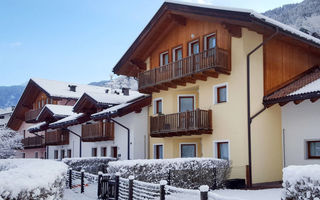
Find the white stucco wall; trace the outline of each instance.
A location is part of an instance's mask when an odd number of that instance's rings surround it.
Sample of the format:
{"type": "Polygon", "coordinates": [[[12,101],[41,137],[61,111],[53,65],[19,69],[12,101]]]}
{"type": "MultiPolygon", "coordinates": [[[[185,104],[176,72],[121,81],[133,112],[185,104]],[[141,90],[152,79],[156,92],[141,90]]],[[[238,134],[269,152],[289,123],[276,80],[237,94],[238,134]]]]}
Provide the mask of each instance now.
{"type": "Polygon", "coordinates": [[[295,165],[320,164],[320,159],[307,159],[307,150],[306,141],[315,140],[320,140],[320,101],[312,103],[308,100],[306,100],[296,106],[292,101],[286,105],[282,107],[282,126],[283,130],[284,156],[284,166],[295,165]]]}
{"type": "MultiPolygon", "coordinates": [[[[122,117],[120,117],[113,119],[126,126],[130,128],[130,139],[131,143],[130,148],[130,159],[143,159],[147,158],[147,149],[148,116],[147,114],[148,110],[146,106],[140,113],[131,113],[122,117]]],[[[112,141],[90,142],[82,142],[82,157],[92,157],[92,148],[97,148],[97,156],[101,156],[101,148],[106,146],[107,150],[107,156],[111,157],[111,148],[117,146],[118,150],[119,159],[123,160],[127,160],[127,130],[116,124],[115,125],[115,139],[112,141]]],[[[67,155],[67,150],[71,149],[72,153],[72,157],[79,157],[79,138],[70,132],[69,137],[69,145],[49,146],[49,159],[54,159],[54,151],[58,149],[58,159],[62,158],[60,154],[62,149],[66,150],[65,151],[65,158],[67,155]]],[[[81,125],[67,127],[69,129],[78,134],[81,135],[81,125]]]]}

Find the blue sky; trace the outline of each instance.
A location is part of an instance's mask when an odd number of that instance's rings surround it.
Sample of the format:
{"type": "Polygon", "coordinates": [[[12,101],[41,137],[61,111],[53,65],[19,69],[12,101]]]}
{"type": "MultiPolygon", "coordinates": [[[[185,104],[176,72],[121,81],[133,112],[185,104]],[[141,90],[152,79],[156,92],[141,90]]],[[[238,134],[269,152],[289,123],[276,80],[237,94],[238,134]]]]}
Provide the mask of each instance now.
{"type": "MultiPolygon", "coordinates": [[[[26,82],[31,77],[35,77],[80,83],[84,83],[109,79],[113,67],[121,57],[161,5],[164,0],[119,0],[115,1],[107,0],[30,0],[26,1],[18,0],[2,0],[0,4],[0,81],[0,85],[14,85],[26,82]]],[[[300,0],[184,0],[189,2],[206,3],[221,6],[248,8],[261,12],[286,4],[301,2],[300,0]]]]}

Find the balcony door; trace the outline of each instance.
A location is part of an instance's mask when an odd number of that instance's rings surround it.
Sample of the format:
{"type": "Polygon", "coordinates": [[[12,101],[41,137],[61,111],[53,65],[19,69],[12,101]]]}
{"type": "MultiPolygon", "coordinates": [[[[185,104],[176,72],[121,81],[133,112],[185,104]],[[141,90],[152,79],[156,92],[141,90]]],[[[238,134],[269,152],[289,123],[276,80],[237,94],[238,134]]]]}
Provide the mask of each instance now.
{"type": "Polygon", "coordinates": [[[179,128],[182,129],[187,129],[192,126],[194,125],[194,113],[192,112],[188,112],[194,110],[194,96],[179,96],[179,128]]]}
{"type": "Polygon", "coordinates": [[[183,68],[182,68],[183,66],[182,61],[183,55],[182,50],[182,46],[180,46],[175,48],[174,48],[172,53],[173,59],[172,59],[174,63],[174,77],[179,77],[181,76],[183,72],[183,68]]]}
{"type": "Polygon", "coordinates": [[[200,49],[199,40],[195,40],[195,41],[189,43],[189,52],[190,60],[191,66],[190,64],[189,72],[193,72],[199,70],[200,68],[200,49]]]}

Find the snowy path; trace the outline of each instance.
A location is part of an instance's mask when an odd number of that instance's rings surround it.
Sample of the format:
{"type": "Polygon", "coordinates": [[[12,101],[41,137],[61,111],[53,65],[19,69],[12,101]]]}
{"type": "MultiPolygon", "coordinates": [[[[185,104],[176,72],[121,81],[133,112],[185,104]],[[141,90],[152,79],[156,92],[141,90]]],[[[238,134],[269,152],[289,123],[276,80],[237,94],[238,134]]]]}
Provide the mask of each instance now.
{"type": "Polygon", "coordinates": [[[82,195],[80,192],[80,187],[78,187],[74,189],[65,189],[63,200],[96,200],[97,198],[97,184],[92,184],[87,187],[85,187],[85,191],[82,195]]]}
{"type": "Polygon", "coordinates": [[[282,189],[266,189],[262,190],[219,190],[212,192],[219,195],[225,197],[233,198],[241,200],[281,200],[281,195],[282,189]]]}

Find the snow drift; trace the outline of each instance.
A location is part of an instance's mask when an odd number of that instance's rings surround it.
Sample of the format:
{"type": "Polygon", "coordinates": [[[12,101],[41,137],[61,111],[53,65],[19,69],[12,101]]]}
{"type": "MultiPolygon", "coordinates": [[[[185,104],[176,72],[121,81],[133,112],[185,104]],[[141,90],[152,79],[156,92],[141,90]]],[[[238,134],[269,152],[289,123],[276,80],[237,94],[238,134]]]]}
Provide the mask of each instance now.
{"type": "Polygon", "coordinates": [[[65,175],[67,171],[68,167],[63,163],[55,161],[50,160],[30,159],[9,159],[5,160],[0,160],[0,199],[6,199],[4,200],[14,199],[25,200],[34,199],[45,200],[62,199],[65,182],[65,175]]]}
{"type": "Polygon", "coordinates": [[[307,165],[303,166],[290,166],[283,169],[283,186],[285,189],[284,195],[284,199],[299,199],[303,200],[316,199],[320,199],[320,165],[307,165]]]}
{"type": "Polygon", "coordinates": [[[62,161],[74,170],[79,171],[83,170],[89,173],[97,175],[99,171],[106,173],[109,161],[113,161],[117,160],[116,158],[106,157],[84,157],[80,158],[66,158],[62,160],[62,161]]]}

